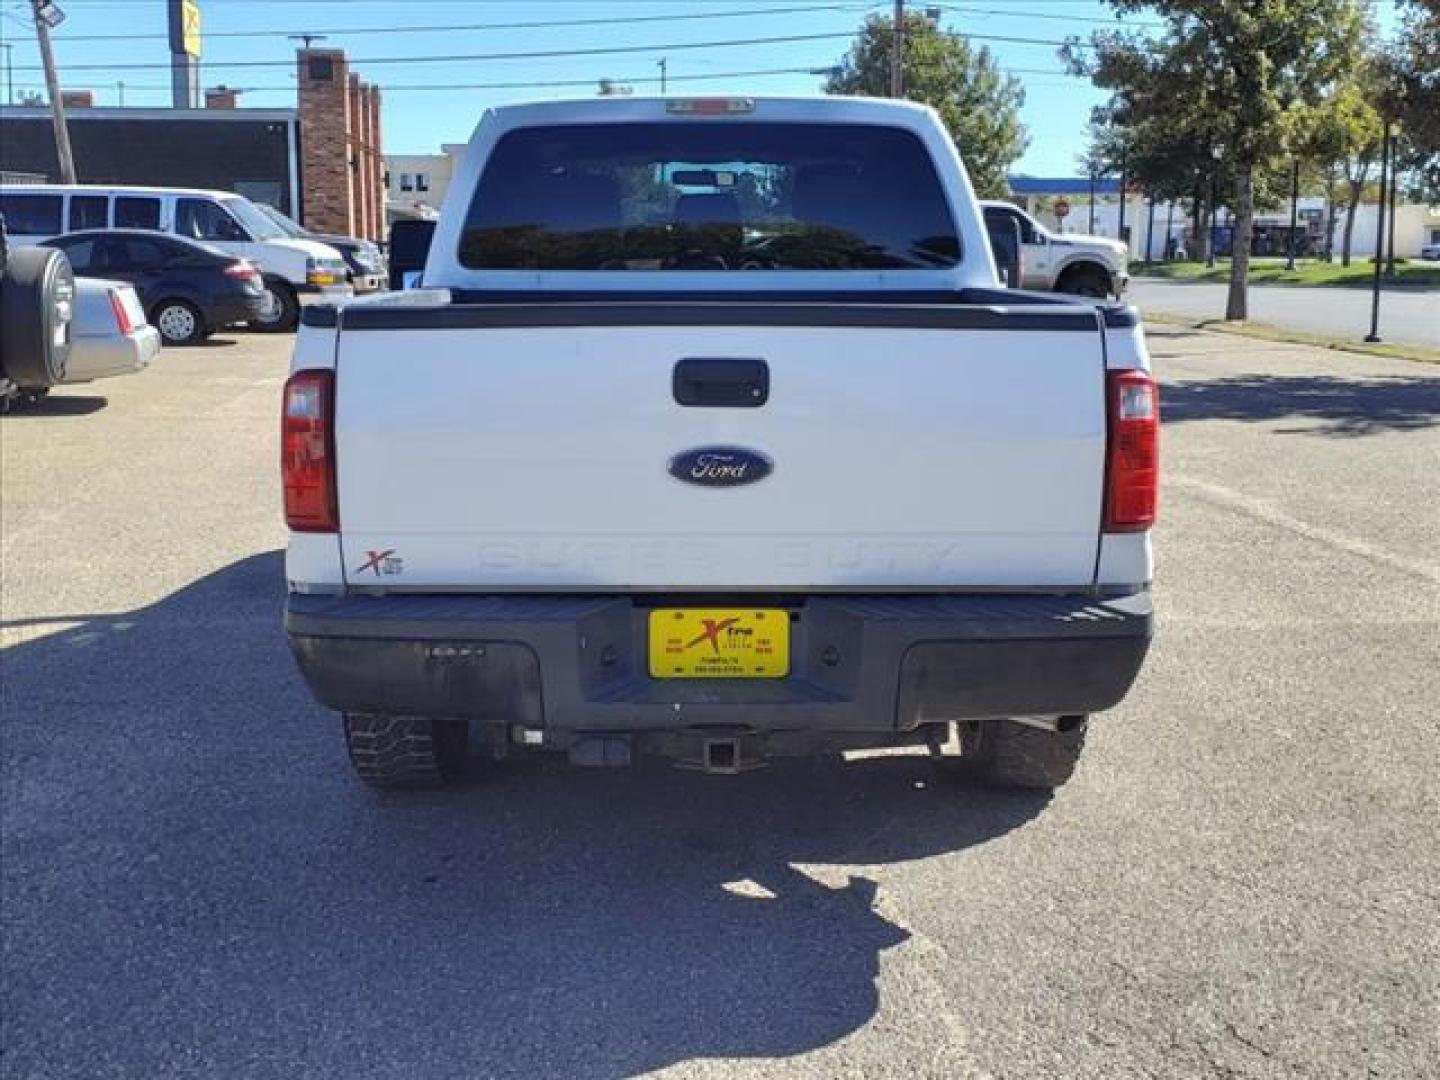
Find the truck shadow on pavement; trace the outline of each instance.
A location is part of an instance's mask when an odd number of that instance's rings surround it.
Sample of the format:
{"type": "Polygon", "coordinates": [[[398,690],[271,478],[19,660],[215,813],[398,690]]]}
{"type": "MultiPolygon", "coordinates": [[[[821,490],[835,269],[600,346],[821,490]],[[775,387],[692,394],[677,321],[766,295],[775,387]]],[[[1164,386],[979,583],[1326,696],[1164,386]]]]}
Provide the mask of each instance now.
{"type": "Polygon", "coordinates": [[[1440,378],[1417,376],[1367,377],[1344,378],[1316,375],[1291,376],[1247,374],[1207,380],[1163,383],[1161,394],[1162,420],[1168,424],[1199,420],[1278,421],[1312,421],[1308,426],[1277,429],[1277,433],[1351,437],[1428,428],[1440,422],[1440,378]]]}
{"type": "Polygon", "coordinates": [[[132,614],[98,617],[6,650],[3,682],[5,1046],[13,1075],[559,1076],[620,1078],[695,1058],[788,1056],[823,1047],[861,1028],[877,1013],[879,957],[911,936],[862,868],[960,851],[1006,834],[1039,814],[1047,798],[967,790],[917,754],[791,762],[737,777],[706,777],[650,762],[625,771],[583,772],[548,757],[513,758],[451,792],[377,796],[348,775],[336,718],[311,704],[281,637],[282,557],[272,552],[242,560],[132,614]]]}

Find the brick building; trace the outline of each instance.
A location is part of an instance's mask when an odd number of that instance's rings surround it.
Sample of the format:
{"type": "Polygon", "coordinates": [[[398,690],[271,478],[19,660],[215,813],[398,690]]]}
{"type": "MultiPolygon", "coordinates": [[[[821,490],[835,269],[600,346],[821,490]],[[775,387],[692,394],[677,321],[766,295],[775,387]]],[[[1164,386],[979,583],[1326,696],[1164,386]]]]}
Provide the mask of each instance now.
{"type": "MultiPolygon", "coordinates": [[[[98,107],[90,90],[67,94],[68,120],[79,183],[205,188],[232,191],[283,210],[312,230],[381,240],[385,232],[385,199],[379,89],[350,71],[343,50],[298,50],[298,95],[295,109],[240,108],[240,91],[223,85],[206,90],[204,109],[98,107]]],[[[8,173],[29,174],[58,182],[59,171],[49,106],[0,106],[0,160],[8,173]]]]}
{"type": "Polygon", "coordinates": [[[301,171],[306,226],[314,230],[378,239],[385,235],[383,161],[380,118],[380,89],[351,72],[343,49],[300,49],[297,54],[298,106],[300,123],[301,171]]]}

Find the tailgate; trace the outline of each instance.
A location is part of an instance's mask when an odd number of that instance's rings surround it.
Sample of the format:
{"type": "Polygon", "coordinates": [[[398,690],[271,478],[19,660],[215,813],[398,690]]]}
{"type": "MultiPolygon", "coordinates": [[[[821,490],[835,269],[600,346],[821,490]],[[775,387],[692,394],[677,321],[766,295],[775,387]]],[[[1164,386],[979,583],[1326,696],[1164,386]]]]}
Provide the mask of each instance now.
{"type": "Polygon", "coordinates": [[[453,308],[343,321],[337,361],[337,453],[341,538],[348,582],[402,590],[801,591],[1072,588],[1092,583],[1097,558],[1105,450],[1104,355],[1098,320],[1079,308],[1025,316],[990,309],[751,307],[751,314],[679,306],[600,305],[580,312],[535,307],[453,308]],[[675,365],[694,360],[764,362],[769,398],[757,408],[680,404],[675,365]],[[738,449],[757,482],[710,486],[678,478],[706,448],[738,449]]]}

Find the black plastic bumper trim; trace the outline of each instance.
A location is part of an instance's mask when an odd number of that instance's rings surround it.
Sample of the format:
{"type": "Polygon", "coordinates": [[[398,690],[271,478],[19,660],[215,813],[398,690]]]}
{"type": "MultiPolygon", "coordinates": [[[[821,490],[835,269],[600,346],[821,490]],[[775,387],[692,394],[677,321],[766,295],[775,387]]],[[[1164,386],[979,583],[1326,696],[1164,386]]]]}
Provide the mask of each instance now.
{"type": "Polygon", "coordinates": [[[1143,592],[1118,598],[999,595],[971,596],[812,596],[793,604],[791,675],[779,680],[653,680],[646,673],[647,608],[624,596],[400,596],[340,598],[291,594],[285,624],[302,673],[320,702],[339,710],[469,716],[495,722],[578,731],[655,731],[721,724],[760,730],[905,731],[927,722],[994,716],[1088,713],[1112,707],[1128,692],[1148,649],[1153,619],[1149,595],[1143,592]]]}

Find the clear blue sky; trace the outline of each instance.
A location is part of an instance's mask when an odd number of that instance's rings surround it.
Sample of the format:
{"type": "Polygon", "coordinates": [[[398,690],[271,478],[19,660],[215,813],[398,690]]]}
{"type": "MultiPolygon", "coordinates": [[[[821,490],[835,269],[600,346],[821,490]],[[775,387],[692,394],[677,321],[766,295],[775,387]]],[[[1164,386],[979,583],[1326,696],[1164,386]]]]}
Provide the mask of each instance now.
{"type": "MultiPolygon", "coordinates": [[[[824,81],[806,71],[835,64],[866,13],[890,10],[892,1],[854,0],[579,0],[201,0],[205,37],[201,84],[246,87],[243,104],[256,107],[294,106],[293,49],[286,35],[306,31],[328,34],[324,46],[345,47],[361,76],[384,87],[384,137],[387,153],[435,153],[443,142],[465,141],[484,106],[506,101],[588,95],[602,76],[633,85],[637,92],[658,92],[658,60],[667,60],[671,93],[811,93],[824,81]],[[616,48],[638,48],[633,52],[590,56],[428,60],[432,57],[616,48]],[[811,40],[683,48],[688,45],[748,39],[803,37],[811,40]],[[503,28],[506,24],[558,22],[595,19],[591,25],[503,28]],[[579,86],[479,87],[474,84],[551,84],[575,81],[579,86]],[[394,32],[407,25],[453,27],[425,32],[394,32]],[[782,74],[731,74],[799,68],[782,74]],[[422,62],[392,62],[398,58],[427,58],[422,62]]],[[[99,104],[117,104],[123,80],[125,105],[170,104],[165,0],[57,0],[69,17],[52,35],[64,87],[94,89],[99,104]],[[124,40],[92,40],[106,35],[132,35],[124,40]]],[[[1090,108],[1104,99],[1084,80],[1065,76],[1054,45],[989,40],[985,42],[1024,83],[1027,97],[1023,113],[1031,144],[1015,170],[1036,175],[1074,174],[1090,108]]],[[[908,0],[911,8],[941,7],[943,28],[980,36],[1057,40],[1118,23],[1108,6],[1095,0],[980,0],[937,4],[908,0]]],[[[26,0],[0,0],[0,39],[12,46],[16,93],[44,88],[26,0]]],[[[1393,24],[1393,4],[1381,0],[1378,13],[1386,30],[1393,24]]]]}

